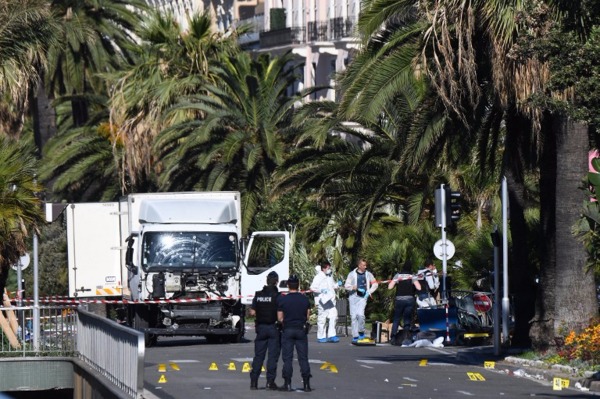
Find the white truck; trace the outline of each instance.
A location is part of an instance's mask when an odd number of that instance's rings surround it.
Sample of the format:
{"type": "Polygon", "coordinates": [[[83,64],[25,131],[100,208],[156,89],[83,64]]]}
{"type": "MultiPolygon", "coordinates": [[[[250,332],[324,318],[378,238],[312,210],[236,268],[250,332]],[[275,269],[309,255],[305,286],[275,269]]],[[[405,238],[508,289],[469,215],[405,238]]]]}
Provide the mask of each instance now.
{"type": "MultiPolygon", "coordinates": [[[[248,242],[242,239],[240,192],[181,192],[176,193],[151,193],[127,195],[118,202],[86,203],[67,204],[65,208],[67,228],[69,287],[69,297],[104,299],[117,304],[127,323],[134,328],[145,333],[147,345],[153,345],[158,335],[204,335],[210,342],[225,341],[236,342],[243,338],[245,306],[251,303],[254,293],[262,288],[270,271],[277,271],[282,289],[289,275],[289,232],[254,232],[248,242]]],[[[47,206],[47,219],[53,221],[52,206],[47,206]]]]}

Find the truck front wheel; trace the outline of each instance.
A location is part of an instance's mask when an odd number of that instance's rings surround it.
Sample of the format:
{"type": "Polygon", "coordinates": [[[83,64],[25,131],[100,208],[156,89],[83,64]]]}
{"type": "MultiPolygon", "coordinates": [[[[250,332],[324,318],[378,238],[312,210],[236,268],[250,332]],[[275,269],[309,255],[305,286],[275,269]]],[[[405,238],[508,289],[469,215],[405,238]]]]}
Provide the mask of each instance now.
{"type": "Polygon", "coordinates": [[[242,342],[245,334],[245,319],[242,314],[242,316],[236,325],[236,327],[238,330],[237,334],[230,336],[229,342],[233,343],[238,343],[242,342]]]}
{"type": "Polygon", "coordinates": [[[157,335],[146,332],[143,330],[149,327],[154,327],[152,322],[155,318],[152,317],[153,312],[148,306],[140,305],[134,305],[132,313],[134,314],[133,321],[133,328],[144,333],[145,347],[151,347],[156,344],[157,340],[157,335]]]}

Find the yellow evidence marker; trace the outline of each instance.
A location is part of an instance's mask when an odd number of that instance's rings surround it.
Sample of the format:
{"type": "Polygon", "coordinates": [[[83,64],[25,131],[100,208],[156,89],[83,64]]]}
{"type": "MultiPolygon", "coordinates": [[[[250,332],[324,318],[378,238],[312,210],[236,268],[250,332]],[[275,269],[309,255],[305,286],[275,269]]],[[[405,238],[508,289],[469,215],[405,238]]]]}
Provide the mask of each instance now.
{"type": "Polygon", "coordinates": [[[427,364],[427,359],[423,359],[419,362],[419,366],[426,366],[427,364]]]}
{"type": "Polygon", "coordinates": [[[468,372],[467,371],[468,378],[472,381],[485,381],[485,379],[480,373],[468,372]]]}
{"type": "Polygon", "coordinates": [[[359,346],[375,346],[376,344],[377,343],[373,340],[365,337],[365,338],[359,340],[355,342],[352,342],[352,345],[359,346]]]}
{"type": "Polygon", "coordinates": [[[236,367],[234,362],[230,362],[228,368],[228,370],[236,370],[236,367]]]}
{"type": "Polygon", "coordinates": [[[553,390],[562,390],[563,385],[562,384],[562,378],[555,377],[554,379],[553,377],[553,390]]]}
{"type": "Polygon", "coordinates": [[[214,362],[210,364],[209,371],[218,371],[218,368],[216,363],[214,362]]]}
{"type": "Polygon", "coordinates": [[[162,374],[158,381],[158,383],[166,383],[167,381],[167,380],[164,374],[162,374]]]}
{"type": "Polygon", "coordinates": [[[165,371],[166,373],[166,365],[164,364],[158,364],[158,372],[164,373],[165,371]]]}
{"type": "Polygon", "coordinates": [[[249,372],[251,371],[251,367],[249,363],[247,362],[243,364],[242,372],[249,372]]]}
{"type": "Polygon", "coordinates": [[[485,361],[484,364],[484,368],[489,369],[494,369],[495,367],[495,362],[493,361],[485,361]]]}
{"type": "Polygon", "coordinates": [[[180,370],[180,368],[176,363],[172,362],[169,363],[169,364],[172,369],[178,371],[180,370]]]}

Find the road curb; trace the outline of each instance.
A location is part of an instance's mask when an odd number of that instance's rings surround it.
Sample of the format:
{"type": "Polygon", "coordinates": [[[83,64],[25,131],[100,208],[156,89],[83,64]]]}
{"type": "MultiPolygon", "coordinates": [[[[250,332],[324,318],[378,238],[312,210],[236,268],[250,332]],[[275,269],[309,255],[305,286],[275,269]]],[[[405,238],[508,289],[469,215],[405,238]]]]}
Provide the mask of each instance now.
{"type": "Polygon", "coordinates": [[[556,378],[561,378],[571,380],[571,387],[584,391],[600,392],[600,372],[582,371],[574,367],[563,365],[552,365],[540,360],[534,360],[519,358],[506,353],[506,352],[501,355],[494,355],[494,347],[477,347],[460,349],[457,353],[457,360],[461,362],[472,364],[482,365],[487,361],[496,361],[496,369],[504,369],[508,373],[513,375],[551,382],[556,378]]]}

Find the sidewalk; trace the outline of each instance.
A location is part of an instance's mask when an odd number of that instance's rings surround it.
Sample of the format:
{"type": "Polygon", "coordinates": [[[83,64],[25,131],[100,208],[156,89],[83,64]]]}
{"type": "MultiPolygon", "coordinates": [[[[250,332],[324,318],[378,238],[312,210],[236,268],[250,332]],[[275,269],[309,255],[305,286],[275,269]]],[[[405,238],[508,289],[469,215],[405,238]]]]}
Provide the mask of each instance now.
{"type": "Polygon", "coordinates": [[[519,353],[519,351],[503,350],[500,355],[494,355],[494,346],[482,346],[480,347],[471,347],[459,349],[457,353],[457,360],[466,363],[479,365],[483,365],[485,361],[492,361],[496,362],[495,369],[505,370],[508,374],[524,377],[547,381],[551,383],[554,378],[561,378],[570,380],[570,387],[584,391],[600,392],[600,372],[582,371],[569,366],[559,365],[553,365],[537,360],[531,360],[519,358],[511,355],[519,353]]]}

